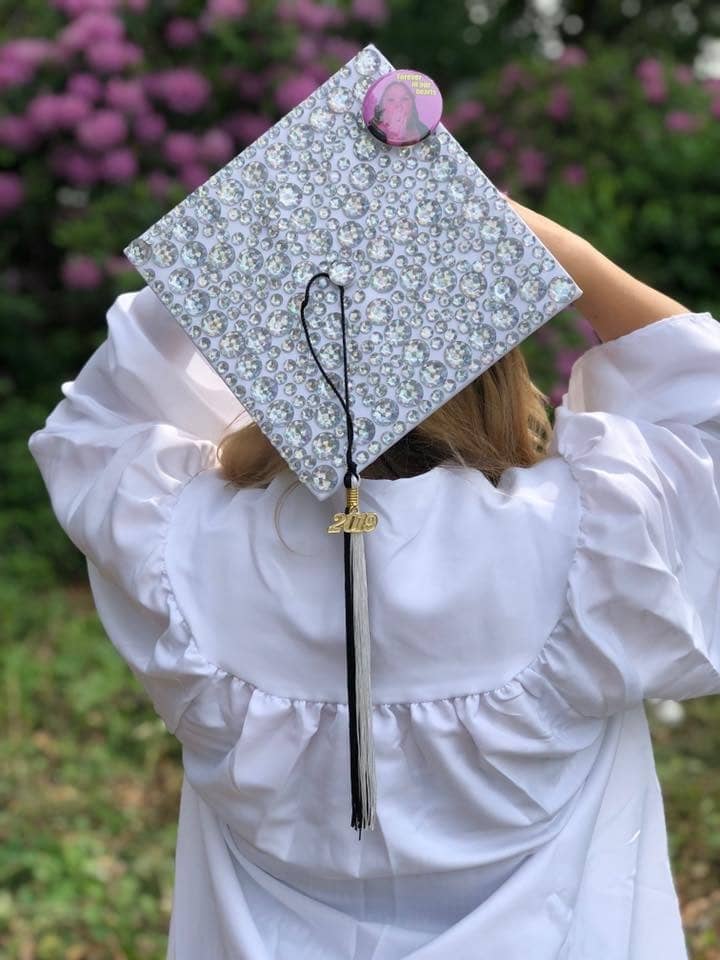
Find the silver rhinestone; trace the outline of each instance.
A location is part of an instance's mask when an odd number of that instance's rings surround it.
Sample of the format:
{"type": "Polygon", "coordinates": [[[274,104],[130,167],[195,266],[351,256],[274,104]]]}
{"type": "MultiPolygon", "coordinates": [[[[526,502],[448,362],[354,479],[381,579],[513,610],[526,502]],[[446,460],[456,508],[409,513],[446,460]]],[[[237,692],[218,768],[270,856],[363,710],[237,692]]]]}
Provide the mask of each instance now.
{"type": "Polygon", "coordinates": [[[322,465],[314,469],[311,475],[311,482],[314,488],[320,492],[329,492],[337,486],[338,482],[338,475],[335,469],[328,465],[322,465]]]}
{"type": "Polygon", "coordinates": [[[214,310],[210,310],[202,319],[202,327],[204,331],[212,336],[218,336],[225,332],[227,325],[227,318],[220,311],[214,310]]]}
{"type": "Polygon", "coordinates": [[[152,254],[154,262],[159,266],[164,267],[170,267],[175,263],[178,257],[178,249],[172,242],[166,239],[162,239],[154,244],[152,248],[152,254]]]}
{"type": "Polygon", "coordinates": [[[429,361],[420,369],[420,378],[425,385],[435,387],[444,382],[447,376],[447,370],[444,364],[439,361],[429,361]]]}
{"type": "Polygon", "coordinates": [[[282,399],[276,399],[267,407],[267,416],[270,422],[274,424],[285,424],[291,421],[293,416],[293,406],[289,401],[282,399]]]}
{"type": "Polygon", "coordinates": [[[188,313],[195,316],[205,313],[210,303],[210,297],[206,292],[199,290],[193,290],[184,298],[184,306],[188,313]]]}
{"type": "Polygon", "coordinates": [[[572,280],[562,277],[555,277],[549,283],[547,289],[547,294],[552,301],[557,304],[564,304],[571,300],[576,292],[576,285],[572,280]]]}
{"type": "Polygon", "coordinates": [[[185,293],[193,287],[194,283],[194,276],[192,272],[184,267],[171,271],[167,281],[168,287],[176,293],[185,293]]]}
{"type": "Polygon", "coordinates": [[[174,238],[182,242],[186,242],[193,239],[197,234],[199,227],[195,218],[187,216],[182,216],[174,224],[172,230],[172,234],[174,238]]]}

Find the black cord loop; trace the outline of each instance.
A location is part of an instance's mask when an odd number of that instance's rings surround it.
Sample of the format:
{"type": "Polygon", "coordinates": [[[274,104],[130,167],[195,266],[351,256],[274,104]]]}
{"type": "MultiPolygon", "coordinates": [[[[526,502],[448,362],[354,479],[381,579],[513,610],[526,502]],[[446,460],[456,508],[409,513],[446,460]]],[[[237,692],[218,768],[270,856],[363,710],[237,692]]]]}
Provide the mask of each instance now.
{"type": "Polygon", "coordinates": [[[305,310],[309,302],[310,289],[314,281],[321,278],[325,278],[335,283],[327,272],[319,272],[309,279],[306,285],[304,297],[300,309],[301,321],[309,349],[314,360],[322,375],[338,399],[345,413],[347,438],[346,459],[347,470],[344,479],[344,486],[349,489],[352,485],[353,476],[357,482],[359,478],[356,464],[353,458],[354,430],[350,405],[349,395],[345,309],[344,304],[344,285],[336,284],[340,292],[340,304],[343,362],[344,390],[345,397],[343,398],[326,372],[312,344],[305,316],[305,310]]]}

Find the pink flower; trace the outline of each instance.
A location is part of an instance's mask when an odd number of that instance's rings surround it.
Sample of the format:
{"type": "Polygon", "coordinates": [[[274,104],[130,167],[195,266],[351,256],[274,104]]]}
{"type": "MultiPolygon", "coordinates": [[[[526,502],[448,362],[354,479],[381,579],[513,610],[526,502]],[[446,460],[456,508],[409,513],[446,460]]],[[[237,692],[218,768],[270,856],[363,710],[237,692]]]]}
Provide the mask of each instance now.
{"type": "Polygon", "coordinates": [[[481,102],[474,100],[466,100],[456,105],[447,117],[443,117],[443,124],[450,130],[458,129],[468,123],[474,122],[484,114],[484,107],[481,102]]]}
{"type": "Polygon", "coordinates": [[[574,363],[578,359],[582,352],[576,349],[564,347],[558,350],[555,356],[555,369],[558,375],[567,378],[569,377],[574,363]]]}
{"type": "Polygon", "coordinates": [[[720,120],[720,97],[719,97],[712,100],[710,108],[710,112],[713,117],[720,120]]]}
{"type": "Polygon", "coordinates": [[[361,48],[361,44],[355,41],[339,37],[328,37],[325,42],[325,53],[330,57],[344,64],[358,53],[361,48]]]}
{"type": "Polygon", "coordinates": [[[528,88],[532,83],[531,78],[523,68],[517,64],[513,63],[509,63],[502,69],[498,84],[498,90],[501,95],[505,96],[511,93],[518,87],[528,88]]]}
{"type": "Polygon", "coordinates": [[[181,167],[179,171],[179,177],[184,186],[189,190],[193,190],[205,182],[209,178],[210,173],[207,167],[200,163],[190,163],[181,167]]]}
{"type": "Polygon", "coordinates": [[[549,394],[549,398],[551,406],[556,407],[562,404],[563,397],[567,390],[567,386],[563,384],[557,383],[552,388],[549,394]]]}
{"type": "Polygon", "coordinates": [[[151,194],[161,200],[166,196],[173,182],[171,178],[160,170],[153,170],[147,177],[147,184],[151,194]]]}
{"type": "Polygon", "coordinates": [[[61,164],[61,175],[70,183],[75,186],[90,186],[96,183],[100,178],[100,160],[96,157],[92,157],[78,150],[71,150],[61,164]]]}
{"type": "Polygon", "coordinates": [[[35,131],[44,134],[53,133],[58,127],[58,95],[49,93],[39,93],[27,104],[26,115],[35,131]]]}
{"type": "Polygon", "coordinates": [[[0,89],[23,85],[29,82],[33,78],[38,67],[45,61],[56,61],[60,59],[59,52],[54,43],[48,40],[39,38],[23,38],[10,41],[0,47],[0,89]]]}
{"type": "Polygon", "coordinates": [[[518,157],[518,165],[521,182],[526,186],[539,185],[545,182],[546,158],[544,154],[534,148],[530,147],[520,150],[518,157]]]}
{"type": "Polygon", "coordinates": [[[351,8],[351,12],[354,17],[358,19],[363,20],[374,25],[382,24],[388,18],[388,11],[385,0],[353,0],[351,8]]]}
{"type": "Polygon", "coordinates": [[[153,93],[166,103],[168,107],[176,112],[186,114],[194,113],[203,108],[208,101],[211,91],[210,85],[206,78],[193,69],[180,67],[162,72],[151,78],[153,93]]]}
{"type": "Polygon", "coordinates": [[[201,15],[200,20],[202,27],[210,26],[219,21],[234,21],[243,18],[247,12],[247,0],[207,0],[207,5],[204,12],[201,15]]]}
{"type": "Polygon", "coordinates": [[[136,139],[144,143],[154,143],[160,140],[163,136],[167,128],[167,123],[165,119],[162,115],[151,112],[147,112],[136,117],[133,126],[133,131],[136,139]]]}
{"type": "Polygon", "coordinates": [[[200,138],[199,153],[201,159],[212,165],[221,166],[228,162],[234,155],[234,145],[232,137],[226,131],[219,128],[214,128],[205,132],[200,138]]]}
{"type": "Polygon", "coordinates": [[[490,147],[485,152],[482,163],[483,169],[489,173],[494,173],[498,172],[504,168],[507,162],[507,156],[506,152],[498,148],[490,147]]]}
{"type": "Polygon", "coordinates": [[[575,45],[568,45],[554,62],[563,67],[567,67],[578,66],[586,63],[588,58],[586,52],[581,48],[575,45]]]}
{"type": "Polygon", "coordinates": [[[261,96],[265,89],[267,81],[265,77],[259,73],[234,67],[227,69],[233,72],[227,76],[228,82],[232,83],[240,96],[249,100],[255,100],[261,96]]]}
{"type": "Polygon", "coordinates": [[[688,85],[694,82],[695,76],[692,67],[685,65],[677,65],[674,71],[675,79],[682,85],[688,85]]]}
{"type": "Polygon", "coordinates": [[[300,65],[305,65],[310,64],[320,56],[321,43],[321,39],[318,35],[308,34],[300,36],[296,45],[294,58],[296,63],[300,65]]]}
{"type": "Polygon", "coordinates": [[[667,99],[667,88],[664,80],[646,80],[643,84],[643,89],[645,92],[645,98],[648,103],[664,103],[667,99]]]}
{"type": "Polygon", "coordinates": [[[89,50],[96,43],[122,42],[125,35],[125,29],[123,21],[113,13],[96,11],[88,11],[80,15],[63,29],[58,36],[58,43],[61,49],[75,53],[89,50]]]}
{"type": "Polygon", "coordinates": [[[98,109],[79,123],[76,132],[78,142],[89,149],[97,152],[101,152],[120,143],[126,139],[128,132],[127,123],[123,115],[115,111],[107,109],[98,109]]]}
{"type": "Polygon", "coordinates": [[[517,144],[519,139],[516,132],[508,129],[506,129],[499,132],[497,136],[497,140],[500,146],[510,150],[514,148],[517,144]]]}
{"type": "Polygon", "coordinates": [[[703,89],[704,89],[712,94],[720,93],[720,77],[711,77],[703,80],[702,83],[703,89]]]}
{"type": "Polygon", "coordinates": [[[4,215],[11,212],[16,209],[22,204],[24,197],[24,190],[23,183],[20,176],[16,173],[12,172],[0,172],[0,214],[4,215]]]}
{"type": "Polygon", "coordinates": [[[36,143],[35,132],[29,118],[9,114],[0,118],[0,144],[18,152],[32,149],[36,143]]]}
{"type": "Polygon", "coordinates": [[[248,145],[253,142],[272,126],[272,122],[268,117],[248,112],[238,112],[223,120],[223,128],[233,135],[237,141],[244,145],[248,145]]]}
{"type": "Polygon", "coordinates": [[[176,166],[187,165],[196,161],[199,154],[199,144],[197,136],[188,132],[177,131],[166,134],[163,144],[163,157],[176,166]]]}
{"type": "Polygon", "coordinates": [[[85,50],[85,56],[89,64],[99,72],[106,73],[119,72],[130,66],[136,65],[142,61],[142,49],[135,44],[128,42],[106,41],[93,44],[85,50]]]}
{"type": "Polygon", "coordinates": [[[278,106],[283,112],[287,112],[308,97],[318,87],[315,79],[307,74],[297,74],[284,81],[275,91],[275,99],[278,106]]]}
{"type": "Polygon", "coordinates": [[[663,103],[667,98],[667,90],[664,78],[661,75],[654,78],[650,77],[640,79],[646,99],[649,103],[663,103]]]}
{"type": "Polygon", "coordinates": [[[84,98],[71,93],[58,94],[56,99],[57,119],[57,128],[72,129],[82,120],[88,116],[93,110],[92,105],[84,98]]]}
{"type": "Polygon", "coordinates": [[[28,63],[35,68],[53,52],[55,46],[51,40],[43,40],[36,37],[22,37],[17,40],[11,40],[0,48],[0,53],[19,63],[28,63]]]}
{"type": "Polygon", "coordinates": [[[665,124],[667,129],[673,132],[684,133],[690,133],[695,131],[698,127],[700,122],[698,117],[693,115],[686,111],[676,110],[667,113],[665,117],[665,124]]]}
{"type": "Polygon", "coordinates": [[[88,73],[77,73],[69,78],[66,84],[66,91],[81,96],[90,101],[94,101],[100,98],[103,92],[103,84],[95,75],[88,73]]]}
{"type": "Polygon", "coordinates": [[[120,183],[133,179],[137,173],[137,161],[135,155],[129,147],[121,147],[110,151],[101,156],[100,171],[103,179],[109,182],[120,183]]]}
{"type": "Polygon", "coordinates": [[[312,30],[324,30],[333,26],[341,26],[345,21],[345,15],[340,9],[326,5],[321,5],[314,3],[310,0],[281,0],[276,9],[276,14],[280,20],[296,23],[300,26],[312,30]]]}
{"type": "Polygon", "coordinates": [[[67,257],[64,261],[61,268],[61,278],[65,287],[72,289],[94,289],[102,282],[102,273],[95,260],[88,256],[78,254],[74,254],[67,257]]]}
{"type": "Polygon", "coordinates": [[[117,0],[54,0],[54,6],[62,10],[66,16],[73,18],[89,12],[110,12],[117,6],[117,0]]]}
{"type": "Polygon", "coordinates": [[[558,85],[553,87],[550,99],[546,109],[547,114],[553,119],[557,121],[563,121],[569,117],[571,110],[571,101],[569,89],[563,85],[558,85]]]}
{"type": "Polygon", "coordinates": [[[565,166],[562,171],[562,179],[567,183],[571,185],[579,185],[585,182],[586,178],[586,172],[584,166],[580,164],[574,163],[565,166]]]}
{"type": "Polygon", "coordinates": [[[162,171],[152,171],[147,177],[146,181],[151,194],[159,199],[163,199],[171,188],[173,181],[167,174],[162,171]]]}
{"type": "Polygon", "coordinates": [[[650,81],[662,79],[664,74],[662,62],[655,58],[645,58],[638,63],[635,69],[636,76],[641,80],[648,80],[650,81]]]}
{"type": "Polygon", "coordinates": [[[28,64],[24,64],[11,60],[0,61],[0,90],[23,85],[30,82],[34,74],[34,68],[28,64]]]}
{"type": "Polygon", "coordinates": [[[34,69],[47,59],[52,56],[55,46],[52,41],[40,38],[20,38],[6,43],[0,47],[0,54],[4,60],[10,60],[34,69]]]}
{"type": "Polygon", "coordinates": [[[135,80],[113,77],[107,81],[105,93],[105,100],[108,106],[131,113],[139,113],[146,110],[148,106],[142,85],[135,80]]]}
{"type": "Polygon", "coordinates": [[[182,17],[177,17],[172,19],[165,25],[164,32],[165,40],[169,47],[174,48],[182,48],[190,46],[197,42],[200,36],[200,31],[196,22],[188,18],[182,17]]]}
{"type": "Polygon", "coordinates": [[[667,89],[665,80],[663,63],[655,58],[645,58],[638,63],[635,69],[635,74],[640,81],[646,100],[650,103],[663,103],[667,98],[667,89]]]}

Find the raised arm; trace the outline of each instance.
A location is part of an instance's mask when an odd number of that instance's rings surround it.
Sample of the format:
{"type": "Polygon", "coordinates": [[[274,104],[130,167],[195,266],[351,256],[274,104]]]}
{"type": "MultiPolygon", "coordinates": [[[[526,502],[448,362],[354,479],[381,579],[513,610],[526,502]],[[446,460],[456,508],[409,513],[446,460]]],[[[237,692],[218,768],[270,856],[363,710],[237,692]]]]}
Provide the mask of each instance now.
{"type": "Polygon", "coordinates": [[[584,292],[572,305],[588,319],[602,341],[612,340],[666,317],[690,312],[687,307],[632,276],[596,249],[585,239],[552,220],[506,197],[510,205],[540,239],[584,292]]]}

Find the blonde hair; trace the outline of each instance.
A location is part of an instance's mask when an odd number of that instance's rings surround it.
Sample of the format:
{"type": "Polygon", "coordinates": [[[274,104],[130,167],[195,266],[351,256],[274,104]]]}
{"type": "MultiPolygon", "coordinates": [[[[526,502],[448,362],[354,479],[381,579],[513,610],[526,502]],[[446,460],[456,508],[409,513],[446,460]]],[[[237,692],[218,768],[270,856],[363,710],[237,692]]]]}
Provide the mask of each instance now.
{"type": "MultiPolygon", "coordinates": [[[[496,486],[506,468],[531,466],[545,457],[552,429],[546,407],[548,399],[531,380],[523,354],[516,346],[497,361],[480,376],[388,449],[383,456],[361,472],[361,477],[377,479],[416,476],[442,463],[450,463],[478,469],[496,486]]],[[[287,464],[254,422],[225,436],[219,443],[218,454],[224,479],[240,487],[264,486],[280,473],[288,470],[287,464]]]]}

